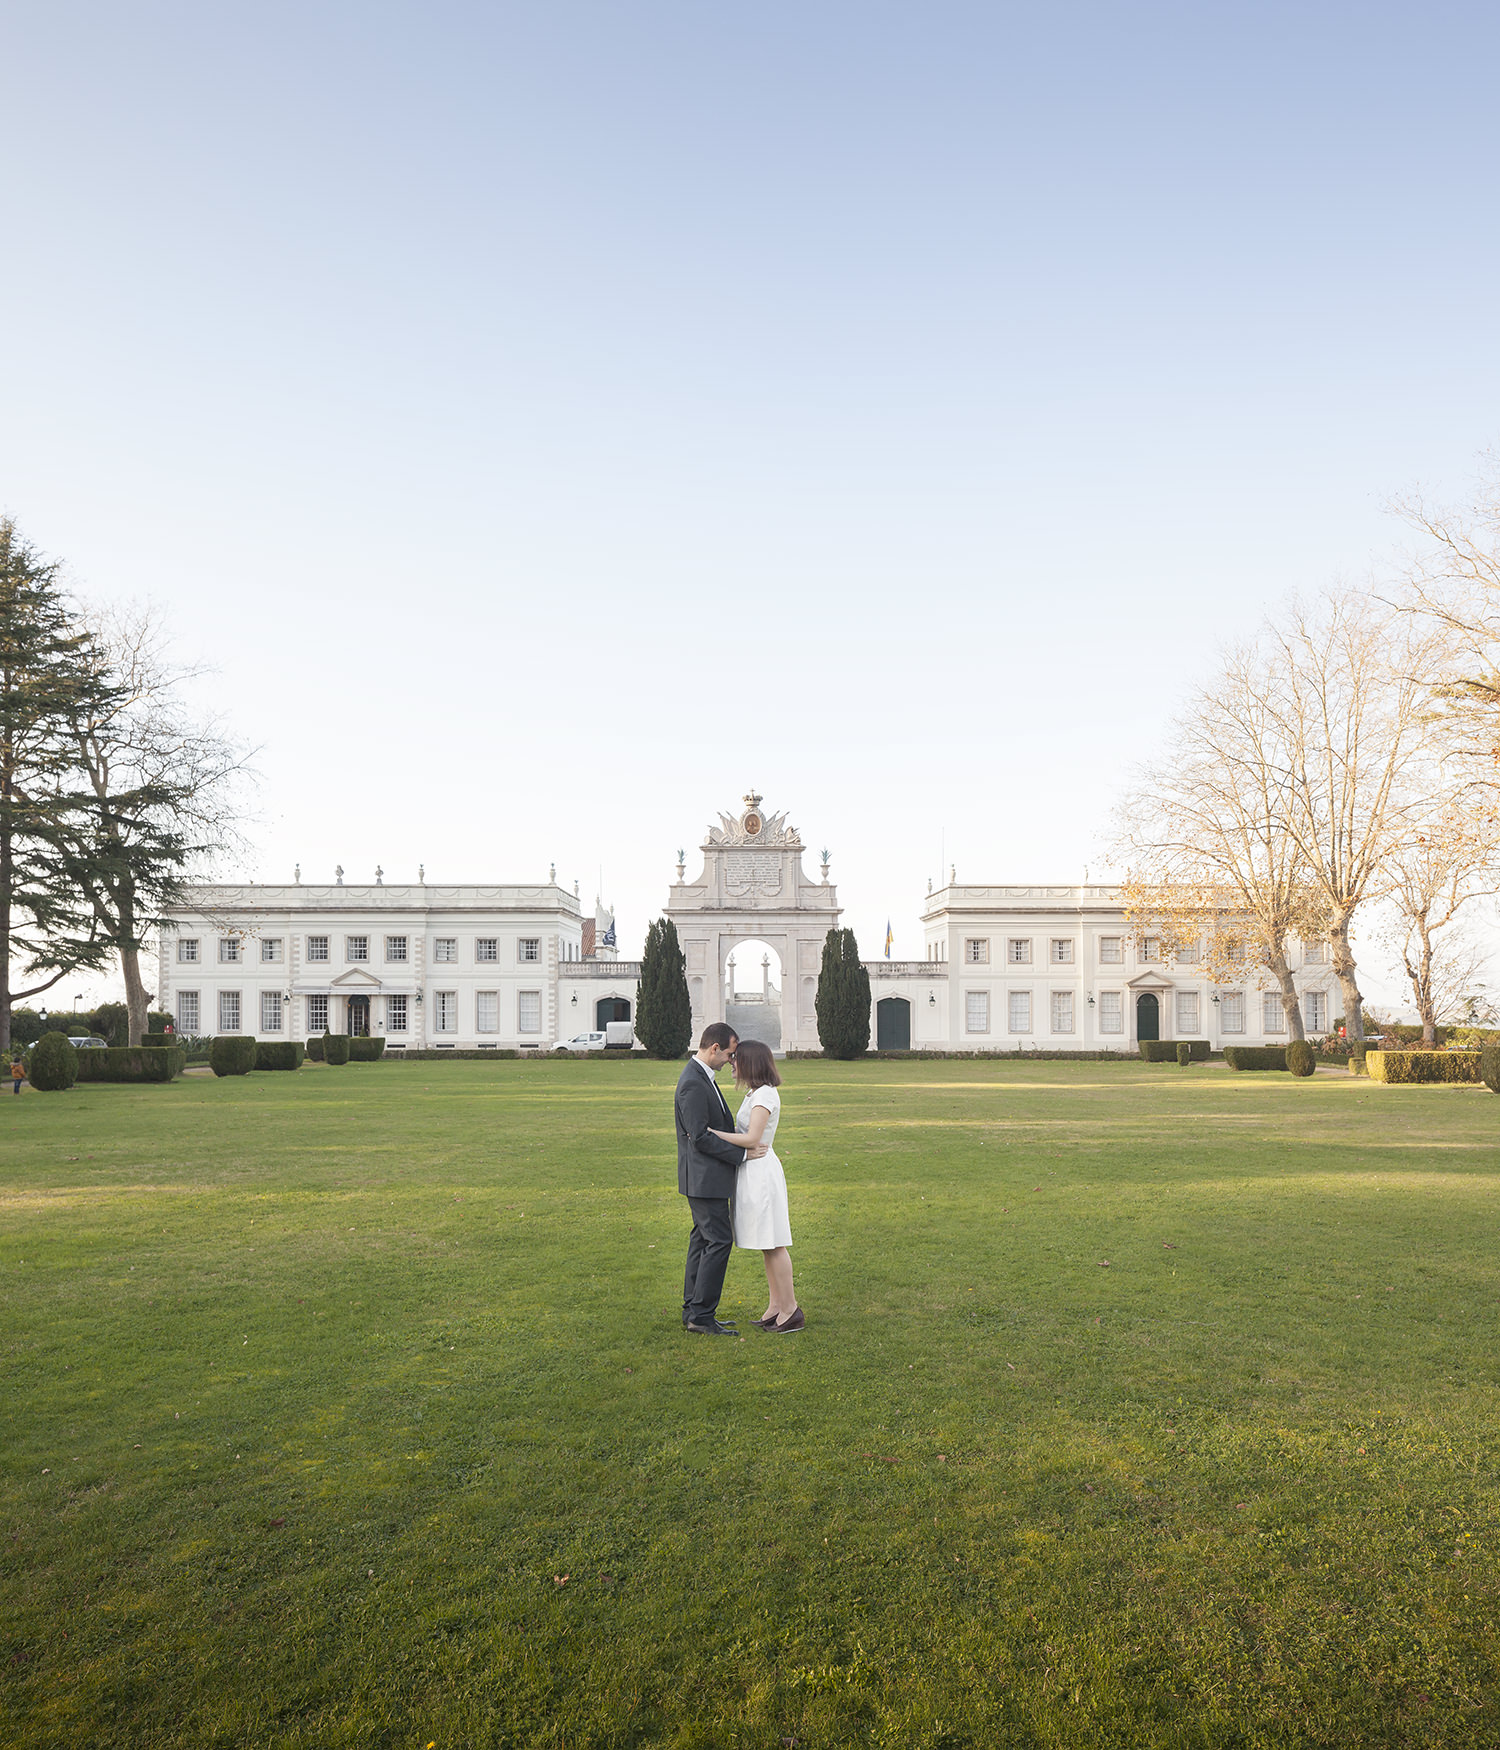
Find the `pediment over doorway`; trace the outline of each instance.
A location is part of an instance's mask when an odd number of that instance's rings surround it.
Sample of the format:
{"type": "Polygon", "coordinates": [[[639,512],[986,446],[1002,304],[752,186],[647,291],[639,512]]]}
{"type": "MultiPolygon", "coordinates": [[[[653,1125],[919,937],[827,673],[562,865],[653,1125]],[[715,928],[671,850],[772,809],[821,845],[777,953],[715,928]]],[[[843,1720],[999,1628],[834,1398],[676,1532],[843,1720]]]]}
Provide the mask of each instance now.
{"type": "Polygon", "coordinates": [[[331,988],[345,993],[374,992],[381,988],[381,982],[378,977],[361,967],[353,967],[330,981],[331,988]]]}
{"type": "Polygon", "coordinates": [[[1146,972],[1129,981],[1126,988],[1138,993],[1161,993],[1173,990],[1175,985],[1159,973],[1146,972]]]}

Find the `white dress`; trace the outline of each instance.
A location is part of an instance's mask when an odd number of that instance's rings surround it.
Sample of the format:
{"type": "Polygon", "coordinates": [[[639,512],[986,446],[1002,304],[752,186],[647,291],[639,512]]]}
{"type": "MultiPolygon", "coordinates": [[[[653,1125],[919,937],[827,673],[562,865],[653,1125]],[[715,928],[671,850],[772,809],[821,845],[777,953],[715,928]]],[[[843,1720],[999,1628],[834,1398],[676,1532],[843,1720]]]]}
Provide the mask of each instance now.
{"type": "Polygon", "coordinates": [[[752,1111],[759,1106],[769,1114],[761,1140],[769,1151],[757,1160],[747,1160],[737,1169],[733,1211],[734,1242],[741,1248],[763,1250],[792,1245],[787,1188],[783,1169],[773,1147],[780,1113],[780,1097],[776,1087],[763,1086],[752,1091],[742,1105],[736,1119],[736,1131],[742,1133],[748,1129],[752,1111]]]}

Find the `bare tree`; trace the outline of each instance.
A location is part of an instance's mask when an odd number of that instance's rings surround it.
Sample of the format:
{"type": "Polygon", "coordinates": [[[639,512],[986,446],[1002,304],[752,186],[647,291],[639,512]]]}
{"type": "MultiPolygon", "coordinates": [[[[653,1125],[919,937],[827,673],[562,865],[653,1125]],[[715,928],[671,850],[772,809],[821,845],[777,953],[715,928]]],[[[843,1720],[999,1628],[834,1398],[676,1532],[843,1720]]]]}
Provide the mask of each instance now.
{"type": "Polygon", "coordinates": [[[172,663],[158,613],[149,605],[95,605],[87,609],[94,664],[111,683],[106,706],[78,713],[72,724],[76,755],[94,799],[93,826],[96,839],[118,854],[96,857],[80,869],[80,879],[101,933],[117,951],[126,990],[130,1044],[138,1044],[145,1031],[150,997],[141,970],[141,954],[164,909],[178,899],[187,873],[240,844],[240,780],[247,775],[247,754],[216,716],[196,714],[183,695],[185,686],[203,672],[172,663]]]}
{"type": "Polygon", "coordinates": [[[1388,937],[1397,952],[1422,1023],[1424,1045],[1436,1045],[1436,1029],[1475,988],[1488,956],[1462,926],[1476,899],[1495,893],[1499,877],[1500,829],[1493,814],[1472,808],[1467,786],[1461,783],[1444,791],[1438,779],[1439,804],[1429,821],[1420,822],[1411,837],[1392,851],[1389,862],[1389,894],[1393,923],[1388,937]]]}
{"type": "Polygon", "coordinates": [[[1484,805],[1495,810],[1500,782],[1500,580],[1500,458],[1489,455],[1465,506],[1440,506],[1416,492],[1396,501],[1393,508],[1415,532],[1417,545],[1407,554],[1399,603],[1442,629],[1451,647],[1450,665],[1438,690],[1453,730],[1453,750],[1477,762],[1478,774],[1487,787],[1484,805]]]}
{"type": "Polygon", "coordinates": [[[1293,800],[1285,750],[1279,744],[1280,723],[1268,705],[1274,682],[1264,651],[1254,645],[1240,645],[1227,652],[1219,676],[1199,690],[1172,726],[1168,753],[1141,771],[1119,810],[1116,851],[1130,863],[1123,891],[1130,920],[1160,932],[1169,953],[1200,952],[1208,975],[1219,984],[1243,978],[1248,963],[1269,972],[1277,981],[1288,1033],[1297,1040],[1306,1035],[1291,964],[1292,942],[1318,931],[1320,916],[1307,862],[1285,825],[1293,800]]]}
{"type": "Polygon", "coordinates": [[[1432,817],[1431,754],[1437,737],[1433,690],[1450,668],[1451,639],[1447,633],[1349,589],[1327,592],[1309,607],[1295,601],[1263,635],[1268,685],[1267,712],[1282,773],[1285,830],[1317,892],[1343,998],[1346,1033],[1352,1042],[1363,1041],[1362,1001],[1350,935],[1352,920],[1362,904],[1389,889],[1394,851],[1413,841],[1420,823],[1432,817]]]}

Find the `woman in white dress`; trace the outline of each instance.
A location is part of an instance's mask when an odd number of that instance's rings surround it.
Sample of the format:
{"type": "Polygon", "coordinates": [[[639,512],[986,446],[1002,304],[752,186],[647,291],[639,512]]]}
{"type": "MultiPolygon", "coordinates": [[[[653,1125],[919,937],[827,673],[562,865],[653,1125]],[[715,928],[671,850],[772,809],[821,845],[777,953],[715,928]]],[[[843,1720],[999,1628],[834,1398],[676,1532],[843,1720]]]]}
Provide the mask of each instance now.
{"type": "Polygon", "coordinates": [[[771,1049],[761,1041],[738,1041],[733,1055],[735,1084],[748,1093],[737,1115],[735,1132],[710,1132],[728,1143],[763,1144],[768,1152],[756,1160],[747,1158],[737,1170],[733,1209],[733,1237],[738,1248],[762,1250],[768,1286],[769,1305],[757,1323],[761,1329],[783,1334],[803,1329],[806,1320],[795,1296],[789,1248],[792,1242],[785,1174],[773,1146],[780,1115],[779,1077],[771,1049]]]}

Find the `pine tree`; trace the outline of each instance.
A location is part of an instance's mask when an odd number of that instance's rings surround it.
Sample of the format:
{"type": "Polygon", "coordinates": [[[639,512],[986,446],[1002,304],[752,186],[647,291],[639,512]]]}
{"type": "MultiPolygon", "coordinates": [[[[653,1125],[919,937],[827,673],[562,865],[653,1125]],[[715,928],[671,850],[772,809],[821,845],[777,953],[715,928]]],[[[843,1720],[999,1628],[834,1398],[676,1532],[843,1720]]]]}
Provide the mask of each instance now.
{"type": "Polygon", "coordinates": [[[649,1054],[662,1060],[682,1057],[691,1045],[692,1022],[691,1003],[685,976],[685,961],[672,920],[662,918],[648,926],[636,999],[636,1032],[649,1054]]]}
{"type": "Polygon", "coordinates": [[[12,1001],[49,989],[75,969],[101,967],[110,951],[78,882],[80,846],[93,838],[87,814],[93,799],[82,788],[70,728],[80,711],[97,706],[109,693],[90,662],[87,637],[77,630],[59,587],[58,564],[43,559],[8,519],[0,519],[0,1052],[9,1047],[12,1001]],[[34,979],[23,991],[12,989],[15,963],[25,965],[34,979]]]}
{"type": "Polygon", "coordinates": [[[815,1004],[820,1043],[826,1055],[847,1060],[864,1054],[869,1049],[871,992],[868,973],[860,961],[854,931],[847,929],[831,929],[825,940],[815,1004]]]}

